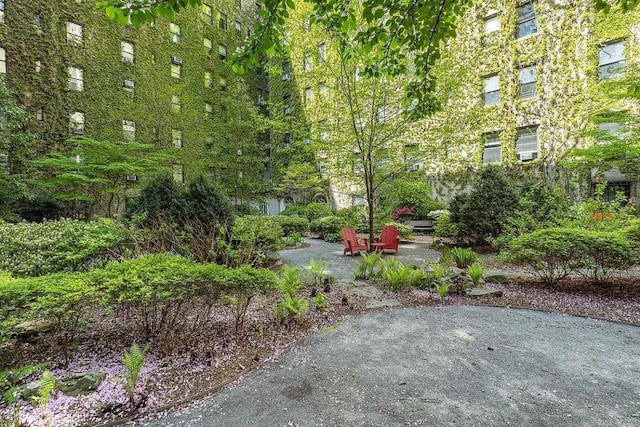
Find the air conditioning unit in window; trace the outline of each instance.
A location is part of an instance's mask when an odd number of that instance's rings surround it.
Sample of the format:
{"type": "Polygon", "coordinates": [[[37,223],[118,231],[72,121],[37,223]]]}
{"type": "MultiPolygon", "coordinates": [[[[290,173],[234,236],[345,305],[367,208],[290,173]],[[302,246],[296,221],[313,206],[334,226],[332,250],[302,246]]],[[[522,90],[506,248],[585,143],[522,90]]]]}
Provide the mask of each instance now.
{"type": "Polygon", "coordinates": [[[126,182],[127,181],[135,182],[138,181],[138,176],[136,175],[126,175],[125,178],[126,182]]]}
{"type": "Polygon", "coordinates": [[[535,152],[521,152],[518,156],[519,160],[522,161],[529,161],[534,159],[537,157],[537,153],[535,152]]]}
{"type": "Polygon", "coordinates": [[[288,81],[290,78],[290,77],[289,73],[284,73],[282,76],[282,80],[284,81],[288,81]]]}
{"type": "Polygon", "coordinates": [[[182,64],[182,60],[181,58],[176,56],[173,56],[171,57],[172,63],[177,64],[182,64]]]}
{"type": "Polygon", "coordinates": [[[407,168],[407,171],[417,171],[421,169],[422,167],[422,163],[415,163],[407,168]]]}

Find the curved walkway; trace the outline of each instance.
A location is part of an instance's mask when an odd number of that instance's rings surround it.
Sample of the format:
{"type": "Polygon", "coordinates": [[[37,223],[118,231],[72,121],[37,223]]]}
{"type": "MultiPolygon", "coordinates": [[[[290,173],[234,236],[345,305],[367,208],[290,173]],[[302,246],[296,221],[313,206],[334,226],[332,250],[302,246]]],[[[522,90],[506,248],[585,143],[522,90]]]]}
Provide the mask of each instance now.
{"type": "Polygon", "coordinates": [[[640,426],[640,328],[598,320],[522,310],[487,307],[446,306],[442,307],[400,309],[369,314],[351,319],[307,339],[273,362],[229,388],[182,411],[145,424],[149,426],[381,426],[425,425],[488,426],[640,426]]]}

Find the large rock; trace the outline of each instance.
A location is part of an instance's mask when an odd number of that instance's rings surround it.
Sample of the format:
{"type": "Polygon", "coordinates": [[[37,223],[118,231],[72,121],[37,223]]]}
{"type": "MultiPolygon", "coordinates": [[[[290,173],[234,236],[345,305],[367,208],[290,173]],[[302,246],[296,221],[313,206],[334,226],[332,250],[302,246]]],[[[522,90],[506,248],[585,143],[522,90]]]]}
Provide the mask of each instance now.
{"type": "Polygon", "coordinates": [[[493,275],[489,275],[485,277],[485,282],[488,283],[503,284],[507,284],[508,282],[508,277],[505,275],[499,274],[495,274],[493,275]]]}
{"type": "Polygon", "coordinates": [[[17,339],[23,342],[29,342],[35,339],[40,335],[49,332],[53,329],[53,322],[46,318],[36,318],[34,319],[26,320],[14,326],[13,329],[15,331],[17,339]]]}
{"type": "Polygon", "coordinates": [[[68,377],[62,378],[56,381],[56,389],[69,396],[76,396],[84,394],[88,394],[96,390],[106,377],[106,373],[95,371],[87,371],[87,372],[76,374],[68,377]]]}
{"type": "Polygon", "coordinates": [[[503,293],[501,290],[490,289],[483,287],[474,287],[466,291],[467,296],[476,297],[501,297],[503,293]]]}

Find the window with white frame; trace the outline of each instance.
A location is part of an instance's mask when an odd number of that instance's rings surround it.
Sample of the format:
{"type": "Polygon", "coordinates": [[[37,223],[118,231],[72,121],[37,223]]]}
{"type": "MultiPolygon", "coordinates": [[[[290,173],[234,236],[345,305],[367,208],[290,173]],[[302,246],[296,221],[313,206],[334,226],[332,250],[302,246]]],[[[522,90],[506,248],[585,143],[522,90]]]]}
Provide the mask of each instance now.
{"type": "Polygon", "coordinates": [[[36,111],[36,120],[39,122],[44,122],[45,120],[45,108],[43,107],[39,107],[36,111]]]}
{"type": "Polygon", "coordinates": [[[227,49],[226,45],[223,44],[219,44],[219,50],[218,48],[219,55],[219,59],[223,61],[225,61],[227,57],[227,49]]]}
{"type": "Polygon", "coordinates": [[[204,39],[203,37],[203,43],[205,50],[209,56],[210,55],[211,55],[213,51],[212,47],[212,43],[211,39],[205,37],[204,39]]]}
{"type": "Polygon", "coordinates": [[[283,65],[283,69],[282,80],[285,81],[290,79],[291,68],[291,64],[289,62],[285,62],[283,65]]]}
{"type": "Polygon", "coordinates": [[[304,71],[306,72],[310,72],[313,68],[313,57],[311,54],[307,53],[306,52],[304,59],[304,71]]]}
{"type": "Polygon", "coordinates": [[[35,71],[36,73],[40,73],[42,70],[42,64],[41,60],[36,60],[35,63],[35,71]]]}
{"type": "Polygon", "coordinates": [[[283,98],[284,110],[284,114],[287,115],[291,114],[292,110],[291,96],[289,95],[284,95],[283,98]]]}
{"type": "Polygon", "coordinates": [[[228,22],[227,15],[224,13],[220,11],[217,12],[218,22],[218,27],[223,30],[227,30],[228,26],[228,22]]]}
{"type": "Polygon", "coordinates": [[[490,10],[487,15],[484,19],[484,34],[490,34],[499,31],[501,28],[501,24],[498,15],[497,11],[493,10],[490,10]]]}
{"type": "Polygon", "coordinates": [[[83,26],[79,24],[72,22],[66,22],[67,39],[67,43],[77,45],[81,45],[83,40],[83,26]]]}
{"type": "Polygon", "coordinates": [[[321,96],[325,96],[327,92],[328,89],[325,82],[321,82],[319,85],[319,93],[321,96]]]}
{"type": "Polygon", "coordinates": [[[136,135],[135,137],[136,125],[134,121],[127,120],[123,120],[122,123],[123,135],[123,139],[126,141],[130,142],[135,141],[136,135]]]}
{"type": "Polygon", "coordinates": [[[599,73],[599,79],[603,80],[606,79],[618,76],[624,71],[625,67],[624,42],[622,40],[606,44],[600,47],[599,54],[599,62],[598,67],[599,73]]]}
{"type": "Polygon", "coordinates": [[[122,61],[124,62],[133,63],[134,61],[134,45],[131,43],[126,41],[122,41],[121,43],[121,47],[122,61]]]}
{"type": "Polygon", "coordinates": [[[528,161],[536,159],[538,156],[539,150],[538,145],[537,126],[531,126],[529,127],[521,128],[517,130],[517,136],[515,150],[517,159],[521,161],[528,161]]]}
{"type": "Polygon", "coordinates": [[[69,66],[68,69],[69,80],[68,83],[69,89],[75,91],[83,91],[83,69],[77,67],[69,66]]]}
{"type": "Polygon", "coordinates": [[[537,33],[537,28],[538,26],[533,1],[522,4],[518,7],[517,28],[517,38],[522,38],[527,36],[533,34],[537,33]]]}
{"type": "Polygon", "coordinates": [[[176,56],[172,57],[171,70],[171,76],[174,78],[181,78],[182,59],[176,56]]]}
{"type": "Polygon", "coordinates": [[[132,99],[134,98],[135,94],[135,83],[133,80],[129,79],[124,79],[123,82],[123,89],[128,96],[132,99]]]}
{"type": "Polygon", "coordinates": [[[181,109],[181,105],[179,96],[175,95],[172,95],[171,103],[172,111],[177,112],[179,112],[181,109]]]}
{"type": "Polygon", "coordinates": [[[520,98],[531,98],[536,96],[536,69],[534,65],[520,69],[519,77],[519,92],[520,98]]]}
{"type": "Polygon", "coordinates": [[[4,0],[0,0],[0,23],[4,23],[5,22],[4,17],[5,11],[4,0]]]}
{"type": "Polygon", "coordinates": [[[183,165],[178,163],[174,163],[172,166],[172,173],[174,181],[181,183],[184,183],[184,169],[183,165]]]}
{"type": "Polygon", "coordinates": [[[4,48],[0,47],[0,74],[6,74],[7,67],[6,64],[6,52],[4,48]]]}
{"type": "Polygon", "coordinates": [[[284,136],[284,148],[291,148],[291,135],[290,133],[286,133],[284,136]]]}
{"type": "Polygon", "coordinates": [[[318,44],[318,51],[319,57],[321,61],[326,61],[326,45],[323,41],[322,43],[318,44]]]}
{"type": "Polygon", "coordinates": [[[310,104],[313,99],[313,90],[311,86],[307,86],[304,91],[305,97],[305,104],[310,104]]]}
{"type": "Polygon", "coordinates": [[[205,71],[204,74],[204,87],[206,88],[210,88],[212,84],[213,80],[212,77],[212,73],[209,71],[205,71]]]}
{"type": "Polygon", "coordinates": [[[201,17],[202,21],[209,25],[213,25],[213,19],[212,10],[211,6],[207,5],[208,4],[203,3],[201,9],[201,17]]]}
{"type": "Polygon", "coordinates": [[[171,35],[171,40],[175,43],[176,43],[180,42],[181,38],[181,30],[180,26],[172,22],[169,27],[171,35]]]}
{"type": "Polygon", "coordinates": [[[222,74],[219,78],[219,83],[221,92],[222,91],[226,91],[227,89],[227,80],[226,76],[222,76],[222,74]]]}
{"type": "Polygon", "coordinates": [[[33,22],[36,27],[40,28],[42,24],[42,16],[40,13],[36,13],[34,16],[33,22]]]}
{"type": "Polygon", "coordinates": [[[172,144],[174,148],[182,148],[183,140],[183,134],[181,130],[177,129],[172,129],[171,133],[172,135],[172,144]]]}
{"type": "Polygon", "coordinates": [[[501,162],[501,147],[499,139],[499,133],[495,132],[493,133],[485,134],[484,137],[483,163],[484,164],[493,163],[497,163],[501,162]]]}
{"type": "Polygon", "coordinates": [[[387,106],[383,106],[378,109],[378,122],[382,124],[386,123],[388,118],[388,108],[387,106]]]}
{"type": "Polygon", "coordinates": [[[235,29],[238,34],[241,34],[242,32],[242,23],[238,20],[236,20],[235,23],[235,29]]]}
{"type": "Polygon", "coordinates": [[[75,112],[70,115],[69,126],[69,134],[77,134],[79,135],[84,134],[85,128],[85,114],[82,112],[75,112]]]}
{"type": "Polygon", "coordinates": [[[620,123],[616,122],[603,122],[597,124],[598,133],[596,142],[599,144],[607,143],[613,140],[621,139],[625,138],[624,126],[620,123]]]}
{"type": "Polygon", "coordinates": [[[498,74],[490,76],[484,78],[484,102],[486,106],[494,105],[499,104],[500,100],[500,96],[499,79],[498,74]]]}
{"type": "Polygon", "coordinates": [[[205,102],[205,119],[211,119],[213,114],[213,107],[211,103],[205,102]]]}

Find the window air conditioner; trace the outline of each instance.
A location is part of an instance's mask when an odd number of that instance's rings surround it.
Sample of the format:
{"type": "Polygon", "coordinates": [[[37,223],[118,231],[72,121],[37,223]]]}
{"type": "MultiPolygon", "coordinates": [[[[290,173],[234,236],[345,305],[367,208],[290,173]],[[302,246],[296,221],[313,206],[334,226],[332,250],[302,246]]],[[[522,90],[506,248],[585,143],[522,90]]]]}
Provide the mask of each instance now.
{"type": "Polygon", "coordinates": [[[172,56],[171,59],[172,57],[172,63],[177,64],[182,64],[182,60],[181,58],[176,56],[172,56]]]}
{"type": "Polygon", "coordinates": [[[524,161],[533,160],[534,152],[523,152],[519,154],[519,159],[520,161],[524,161]]]}

